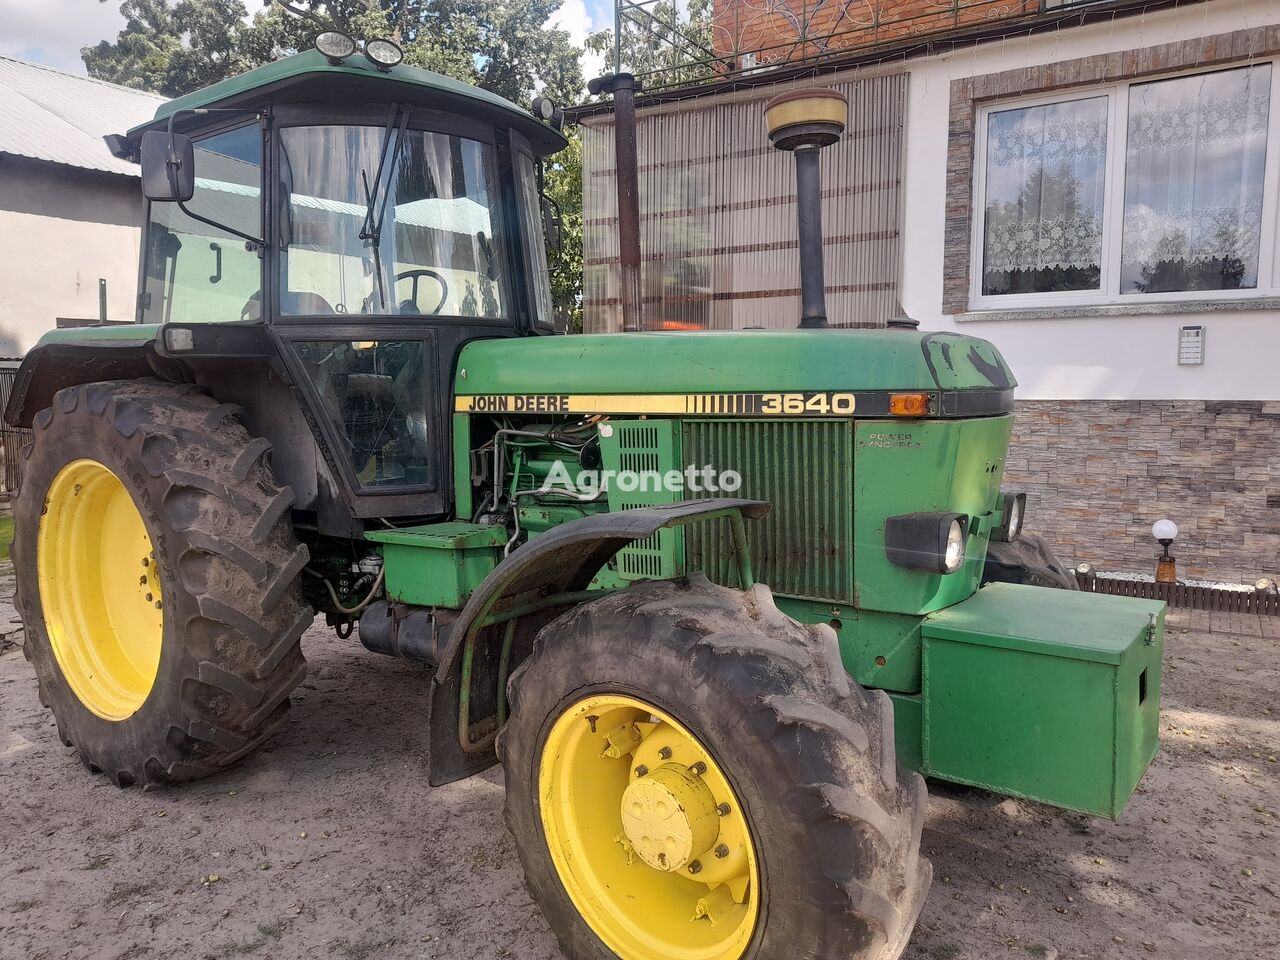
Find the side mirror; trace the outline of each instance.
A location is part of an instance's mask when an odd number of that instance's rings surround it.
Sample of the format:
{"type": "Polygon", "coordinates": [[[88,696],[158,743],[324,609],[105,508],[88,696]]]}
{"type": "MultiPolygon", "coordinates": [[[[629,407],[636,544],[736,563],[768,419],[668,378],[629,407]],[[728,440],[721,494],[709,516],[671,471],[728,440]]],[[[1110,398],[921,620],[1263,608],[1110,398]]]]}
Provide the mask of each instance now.
{"type": "Polygon", "coordinates": [[[193,197],[195,184],[194,151],[192,139],[188,135],[154,130],[143,134],[140,152],[141,177],[144,196],[150,201],[185,202],[193,197]]]}

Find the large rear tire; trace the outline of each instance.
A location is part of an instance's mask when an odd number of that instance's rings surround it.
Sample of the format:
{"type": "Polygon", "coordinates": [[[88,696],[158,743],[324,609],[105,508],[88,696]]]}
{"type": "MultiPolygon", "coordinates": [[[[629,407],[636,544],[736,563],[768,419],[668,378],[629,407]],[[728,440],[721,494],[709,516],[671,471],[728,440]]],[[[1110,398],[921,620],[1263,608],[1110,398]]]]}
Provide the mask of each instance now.
{"type": "Polygon", "coordinates": [[[16,603],[25,625],[25,654],[37,673],[41,701],[52,710],[64,743],[77,749],[84,765],[120,786],[167,783],[204,777],[226,767],[256,748],[283,722],[290,692],[306,674],[298,639],[314,616],[302,600],[298,579],[309,554],[297,541],[288,520],[293,491],[276,483],[269,463],[270,443],[249,436],[233,406],[220,404],[198,387],[148,381],[98,382],[61,390],[34,419],[33,442],[23,450],[22,480],[15,504],[16,603]]]}
{"type": "Polygon", "coordinates": [[[926,797],[922,778],[896,765],[892,706],[885,693],[864,691],[846,675],[831,628],[803,626],[780,612],[763,585],[741,593],[698,577],[644,583],[570,611],[545,627],[508,685],[512,713],[498,744],[506,776],[506,814],[531,891],[570,960],[657,960],[675,955],[692,960],[801,957],[817,960],[893,960],[907,943],[931,881],[931,865],[918,854],[926,797]]]}

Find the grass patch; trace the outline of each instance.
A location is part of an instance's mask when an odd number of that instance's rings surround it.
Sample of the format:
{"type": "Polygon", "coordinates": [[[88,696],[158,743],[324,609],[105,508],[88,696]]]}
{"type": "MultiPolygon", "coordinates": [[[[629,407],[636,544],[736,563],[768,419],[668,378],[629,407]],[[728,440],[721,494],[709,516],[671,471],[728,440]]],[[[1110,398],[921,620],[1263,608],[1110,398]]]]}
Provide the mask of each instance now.
{"type": "Polygon", "coordinates": [[[0,516],[0,561],[7,561],[10,557],[10,546],[13,539],[14,527],[14,520],[12,516],[0,516]]]}

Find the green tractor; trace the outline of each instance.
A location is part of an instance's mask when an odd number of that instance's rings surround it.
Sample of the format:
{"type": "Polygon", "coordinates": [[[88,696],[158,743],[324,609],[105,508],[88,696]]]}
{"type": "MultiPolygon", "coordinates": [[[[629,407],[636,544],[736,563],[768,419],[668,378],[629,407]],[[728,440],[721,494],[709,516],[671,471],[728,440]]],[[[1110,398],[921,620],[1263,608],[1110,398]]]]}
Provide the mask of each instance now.
{"type": "MultiPolygon", "coordinates": [[[[372,650],[431,664],[429,779],[438,786],[503,764],[507,815],[532,895],[570,958],[722,960],[797,957],[891,960],[906,946],[933,871],[919,851],[928,777],[1116,818],[1157,750],[1163,605],[1003,582],[980,587],[989,543],[1017,541],[1025,500],[1002,488],[1015,382],[997,350],[983,340],[898,325],[876,330],[826,329],[807,260],[805,330],[562,336],[554,328],[545,257],[539,164],[566,144],[556,126],[486,92],[399,63],[394,45],[327,34],[310,50],[162,105],[153,121],[108,141],[116,154],[139,161],[147,204],[136,324],[49,332],[24,359],[5,418],[34,432],[23,458],[13,555],[28,655],[64,742],[118,786],[172,783],[216,774],[254,750],[280,727],[306,669],[300,639],[317,615],[372,650]]],[[[803,207],[813,196],[811,154],[839,125],[838,109],[793,98],[770,112],[776,145],[796,150],[803,207]]]]}

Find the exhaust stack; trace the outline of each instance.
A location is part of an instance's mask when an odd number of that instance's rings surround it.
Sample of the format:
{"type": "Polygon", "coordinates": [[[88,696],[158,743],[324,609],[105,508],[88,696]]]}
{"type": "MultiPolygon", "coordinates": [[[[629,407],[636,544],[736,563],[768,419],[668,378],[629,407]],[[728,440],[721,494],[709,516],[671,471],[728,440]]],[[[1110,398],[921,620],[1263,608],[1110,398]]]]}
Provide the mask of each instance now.
{"type": "Polygon", "coordinates": [[[802,307],[799,328],[828,328],[825,299],[825,284],[822,239],[820,150],[838,140],[845,128],[848,106],[846,97],[833,89],[792,90],[774,98],[765,105],[765,119],[770,141],[775,148],[793,152],[795,156],[797,189],[797,205],[802,307]]]}

